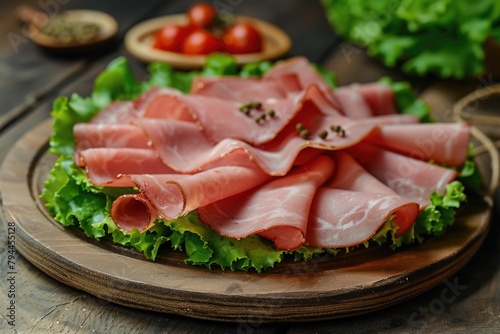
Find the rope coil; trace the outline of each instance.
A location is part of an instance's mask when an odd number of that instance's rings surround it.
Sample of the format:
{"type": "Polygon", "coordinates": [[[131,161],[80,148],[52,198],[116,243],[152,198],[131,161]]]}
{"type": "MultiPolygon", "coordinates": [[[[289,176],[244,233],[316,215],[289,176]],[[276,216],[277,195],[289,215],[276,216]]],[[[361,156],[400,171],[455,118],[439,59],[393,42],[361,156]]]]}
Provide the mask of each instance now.
{"type": "Polygon", "coordinates": [[[482,144],[481,146],[474,147],[473,152],[474,156],[478,156],[485,153],[489,153],[491,160],[491,179],[488,191],[491,196],[495,191],[499,182],[500,172],[500,159],[498,151],[500,147],[500,140],[494,142],[474,125],[473,124],[477,124],[500,125],[500,117],[478,115],[470,117],[464,117],[463,114],[467,106],[496,94],[500,95],[500,85],[493,85],[477,89],[461,98],[453,107],[453,113],[455,121],[460,122],[466,122],[472,124],[471,132],[472,136],[482,144]]]}

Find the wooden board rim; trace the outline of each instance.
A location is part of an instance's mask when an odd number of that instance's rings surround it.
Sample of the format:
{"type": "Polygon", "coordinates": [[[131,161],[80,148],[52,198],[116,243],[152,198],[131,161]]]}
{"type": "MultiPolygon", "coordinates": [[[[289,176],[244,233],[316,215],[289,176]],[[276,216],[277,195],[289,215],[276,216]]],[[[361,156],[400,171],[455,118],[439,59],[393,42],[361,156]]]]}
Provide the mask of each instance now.
{"type": "Polygon", "coordinates": [[[491,206],[489,201],[482,201],[467,214],[468,219],[459,219],[458,226],[447,232],[448,238],[435,238],[421,245],[413,247],[370,261],[337,268],[331,264],[339,260],[284,264],[279,270],[260,273],[245,273],[205,269],[147,261],[110,251],[93,242],[84,239],[53,221],[45,211],[40,201],[36,198],[40,185],[35,182],[41,165],[47,156],[47,139],[51,131],[51,120],[47,120],[20,139],[9,153],[1,169],[0,187],[2,191],[3,209],[7,219],[16,223],[17,249],[22,255],[40,269],[60,282],[87,292],[104,300],[139,309],[176,314],[203,319],[223,321],[239,321],[251,317],[262,322],[323,320],[358,315],[390,306],[413,297],[439,284],[462,268],[481,245],[488,231],[491,206]],[[423,259],[428,262],[415,262],[423,259]]]}
{"type": "MultiPolygon", "coordinates": [[[[179,53],[159,50],[152,47],[152,37],[154,33],[158,28],[167,23],[186,24],[188,19],[185,14],[178,14],[154,18],[141,22],[130,29],[126,34],[124,40],[125,47],[133,56],[142,61],[147,63],[156,61],[168,63],[175,68],[187,70],[200,68],[204,66],[207,56],[203,55],[186,55],[179,53]]],[[[242,21],[250,22],[262,33],[264,40],[264,46],[262,51],[257,53],[233,55],[238,65],[242,65],[246,63],[276,59],[286,54],[291,49],[291,39],[283,30],[268,22],[254,18],[243,16],[236,16],[237,20],[242,21]]]]}

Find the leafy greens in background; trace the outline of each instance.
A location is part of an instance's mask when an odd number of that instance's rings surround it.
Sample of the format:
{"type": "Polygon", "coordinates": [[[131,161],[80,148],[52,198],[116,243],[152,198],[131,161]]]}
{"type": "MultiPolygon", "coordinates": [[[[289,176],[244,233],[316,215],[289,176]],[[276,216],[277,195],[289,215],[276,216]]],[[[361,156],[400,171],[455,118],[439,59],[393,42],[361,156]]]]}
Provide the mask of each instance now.
{"type": "MultiPolygon", "coordinates": [[[[159,219],[154,227],[142,233],[135,229],[128,235],[116,227],[109,214],[110,207],[115,198],[125,193],[135,193],[137,189],[96,187],[89,182],[84,171],[74,164],[73,155],[74,148],[73,125],[79,122],[88,122],[99,110],[115,100],[131,100],[155,85],[173,87],[188,93],[192,78],[197,75],[218,76],[223,75],[260,76],[273,65],[267,62],[251,63],[238,70],[233,58],[226,55],[214,55],[209,57],[206,65],[201,71],[179,72],[164,64],[154,63],[149,66],[149,79],[144,82],[138,81],[131,72],[125,58],[117,58],[96,78],[92,95],[84,99],[75,93],[70,98],[60,97],[53,103],[53,133],[50,139],[50,151],[59,156],[46,181],[41,197],[51,215],[64,226],[76,226],[82,229],[87,236],[97,239],[105,239],[121,245],[134,248],[147,258],[155,260],[162,244],[169,243],[171,249],[185,251],[186,263],[210,267],[215,265],[224,269],[261,271],[288,257],[298,260],[308,259],[318,253],[326,252],[335,254],[349,249],[339,250],[323,249],[304,246],[292,252],[277,251],[271,242],[258,236],[252,236],[239,240],[220,236],[202,223],[194,211],[185,216],[172,221],[159,219]]],[[[368,247],[371,243],[384,244],[394,248],[423,241],[427,236],[440,235],[454,220],[455,209],[465,200],[464,187],[460,181],[449,184],[445,195],[432,194],[432,204],[422,213],[411,230],[399,238],[395,237],[396,227],[391,218],[370,241],[364,244],[368,247]]],[[[381,81],[390,85],[395,93],[397,105],[401,112],[417,114],[422,120],[429,120],[429,108],[414,95],[408,83],[397,83],[385,78],[381,81]]],[[[474,183],[481,184],[472,159],[460,173],[474,183]]],[[[318,71],[332,86],[336,86],[334,74],[317,66],[318,71]]]]}
{"type": "Polygon", "coordinates": [[[434,74],[444,78],[460,79],[479,75],[485,70],[484,55],[484,43],[487,38],[492,38],[500,44],[500,0],[379,0],[375,1],[353,0],[322,0],[328,18],[337,33],[348,41],[367,48],[369,54],[378,58],[387,66],[393,67],[401,63],[403,71],[416,75],[434,74]]]}

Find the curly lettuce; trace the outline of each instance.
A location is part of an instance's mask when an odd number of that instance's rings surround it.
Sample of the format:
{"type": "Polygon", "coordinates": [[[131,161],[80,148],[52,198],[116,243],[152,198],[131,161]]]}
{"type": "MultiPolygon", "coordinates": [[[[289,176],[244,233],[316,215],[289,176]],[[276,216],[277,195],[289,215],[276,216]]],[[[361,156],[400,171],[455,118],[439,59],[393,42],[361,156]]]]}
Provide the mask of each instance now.
{"type": "Polygon", "coordinates": [[[328,18],[337,33],[350,42],[366,48],[370,55],[379,58],[387,67],[401,66],[406,73],[421,76],[431,74],[446,78],[460,79],[479,75],[485,71],[484,43],[489,37],[500,43],[500,3],[496,0],[481,0],[472,2],[464,0],[389,0],[372,1],[352,0],[322,0],[328,18]]]}

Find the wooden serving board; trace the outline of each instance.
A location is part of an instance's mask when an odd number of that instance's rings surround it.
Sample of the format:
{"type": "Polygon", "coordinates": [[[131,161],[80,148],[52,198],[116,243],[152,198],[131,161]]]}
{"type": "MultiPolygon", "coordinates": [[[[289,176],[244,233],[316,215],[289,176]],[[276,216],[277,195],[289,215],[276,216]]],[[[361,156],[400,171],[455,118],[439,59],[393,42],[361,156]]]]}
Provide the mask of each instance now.
{"type": "Polygon", "coordinates": [[[346,317],[374,311],[406,300],[424,292],[439,284],[462,268],[478,249],[487,234],[491,210],[491,200],[478,196],[469,198],[467,204],[459,211],[457,222],[443,237],[431,239],[423,244],[395,252],[382,248],[371,248],[336,257],[326,255],[304,262],[284,262],[263,273],[223,271],[215,267],[211,270],[184,265],[181,253],[166,250],[155,263],[147,260],[134,251],[88,238],[77,229],[63,227],[51,218],[38,198],[55,157],[46,152],[52,123],[48,120],[31,131],[14,146],[2,166],[0,183],[6,220],[16,224],[16,249],[34,265],[60,282],[108,301],[134,308],[220,321],[248,321],[257,322],[290,321],[310,321],[346,317]]]}

